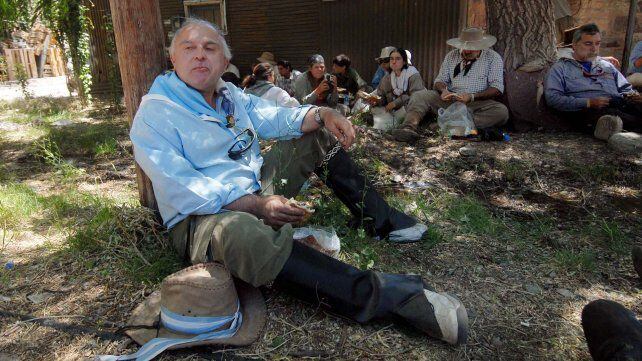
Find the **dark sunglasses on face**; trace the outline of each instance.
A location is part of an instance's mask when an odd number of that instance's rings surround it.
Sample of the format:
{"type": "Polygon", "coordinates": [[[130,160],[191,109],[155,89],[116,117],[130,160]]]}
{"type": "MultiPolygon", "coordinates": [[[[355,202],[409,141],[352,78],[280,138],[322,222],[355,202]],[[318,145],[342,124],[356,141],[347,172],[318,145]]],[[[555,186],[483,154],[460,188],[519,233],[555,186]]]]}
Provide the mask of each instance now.
{"type": "Polygon", "coordinates": [[[248,151],[252,145],[256,138],[255,134],[251,129],[247,128],[234,138],[235,141],[228,151],[228,156],[233,160],[237,160],[241,158],[244,153],[248,151]]]}
{"type": "Polygon", "coordinates": [[[388,63],[390,62],[390,58],[381,58],[383,59],[379,59],[379,64],[383,64],[388,63]]]}

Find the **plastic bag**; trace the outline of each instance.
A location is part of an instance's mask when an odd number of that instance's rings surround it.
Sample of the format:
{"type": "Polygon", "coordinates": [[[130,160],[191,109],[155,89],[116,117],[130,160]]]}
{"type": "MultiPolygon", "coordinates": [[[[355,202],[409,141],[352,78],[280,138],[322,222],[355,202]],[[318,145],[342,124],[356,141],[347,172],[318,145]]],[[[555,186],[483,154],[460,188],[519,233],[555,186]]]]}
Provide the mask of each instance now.
{"type": "Polygon", "coordinates": [[[382,130],[386,131],[395,128],[403,123],[406,113],[405,107],[401,107],[400,109],[390,112],[386,111],[384,107],[373,107],[371,111],[373,118],[374,123],[373,128],[382,130]]]}
{"type": "Polygon", "coordinates": [[[340,240],[333,228],[327,229],[329,230],[307,227],[295,228],[293,236],[294,240],[298,241],[307,245],[332,257],[337,258],[340,251],[340,240]]]}
{"type": "Polygon", "coordinates": [[[443,134],[450,136],[466,136],[472,134],[476,134],[476,129],[473,120],[472,114],[463,102],[455,102],[445,109],[441,108],[438,111],[438,124],[443,134]]]}

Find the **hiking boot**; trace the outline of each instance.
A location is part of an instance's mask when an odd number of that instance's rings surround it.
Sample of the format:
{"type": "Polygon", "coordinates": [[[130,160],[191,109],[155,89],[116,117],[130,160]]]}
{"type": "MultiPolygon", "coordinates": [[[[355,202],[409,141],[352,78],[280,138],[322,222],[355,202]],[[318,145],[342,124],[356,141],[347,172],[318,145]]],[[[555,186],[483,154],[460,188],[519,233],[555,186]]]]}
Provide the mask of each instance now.
{"type": "Polygon", "coordinates": [[[362,323],[378,319],[392,319],[406,323],[431,336],[454,345],[459,345],[466,342],[468,331],[468,321],[466,309],[458,300],[448,294],[435,292],[432,288],[424,283],[420,276],[393,274],[358,269],[350,265],[330,257],[298,242],[294,242],[291,253],[275,280],[274,284],[301,299],[308,302],[322,305],[330,311],[362,323]]]}
{"type": "Polygon", "coordinates": [[[597,123],[595,127],[594,134],[595,138],[607,141],[614,134],[622,132],[623,128],[623,123],[621,118],[617,116],[611,115],[604,115],[598,119],[597,123]]]}
{"type": "Polygon", "coordinates": [[[632,250],[632,259],[634,268],[640,278],[642,279],[642,246],[634,246],[632,250]]]}
{"type": "Polygon", "coordinates": [[[591,302],[585,306],[582,312],[582,326],[590,353],[594,361],[619,360],[642,360],[642,324],[635,318],[634,314],[623,306],[615,302],[601,299],[591,302]]]}
{"type": "Polygon", "coordinates": [[[438,293],[430,289],[424,289],[423,294],[419,294],[408,301],[398,310],[395,313],[402,317],[405,321],[420,330],[435,338],[440,339],[452,345],[460,345],[466,343],[468,335],[468,318],[466,309],[461,302],[452,296],[446,293],[438,293]]]}
{"type": "Polygon", "coordinates": [[[408,112],[406,116],[403,124],[397,129],[392,130],[391,133],[395,139],[400,142],[412,143],[418,140],[420,136],[417,132],[418,126],[422,118],[418,113],[414,112],[408,112]]]}

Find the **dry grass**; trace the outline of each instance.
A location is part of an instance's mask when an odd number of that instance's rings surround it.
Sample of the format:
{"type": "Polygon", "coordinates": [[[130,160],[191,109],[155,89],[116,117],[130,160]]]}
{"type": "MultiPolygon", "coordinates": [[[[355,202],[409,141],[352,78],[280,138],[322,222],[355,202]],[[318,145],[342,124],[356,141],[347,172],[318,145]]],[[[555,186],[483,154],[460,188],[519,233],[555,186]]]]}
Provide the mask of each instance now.
{"type": "MultiPolygon", "coordinates": [[[[470,312],[471,336],[468,345],[456,349],[402,327],[385,323],[362,325],[329,314],[315,305],[306,305],[272,288],[262,289],[268,305],[269,322],[259,341],[250,347],[237,349],[198,348],[164,353],[160,360],[332,358],[336,359],[501,360],[528,359],[555,360],[580,360],[588,357],[579,321],[581,308],[593,298],[611,298],[642,314],[642,294],[627,254],[633,242],[641,242],[642,216],[642,163],[639,158],[618,156],[599,141],[573,134],[515,134],[511,143],[468,143],[428,137],[412,147],[404,146],[375,131],[367,130],[353,152],[389,200],[430,224],[430,236],[424,243],[399,246],[371,240],[362,232],[351,230],[346,225],[346,210],[325,188],[313,186],[308,195],[318,207],[312,222],[334,226],[344,241],[341,258],[356,265],[388,272],[408,272],[422,275],[439,290],[447,290],[462,299],[470,312]],[[463,144],[476,147],[476,156],[462,157],[458,151],[463,144]],[[559,290],[570,290],[572,297],[565,296],[559,290]]],[[[0,355],[23,360],[73,360],[90,358],[98,354],[134,352],[137,347],[113,331],[123,325],[132,309],[153,291],[163,276],[181,267],[167,244],[167,236],[149,211],[137,207],[135,180],[124,118],[96,109],[80,109],[72,102],[61,106],[47,99],[39,112],[37,100],[25,105],[2,105],[8,113],[0,122],[20,124],[11,131],[0,130],[0,219],[6,246],[0,250],[0,262],[15,261],[14,269],[0,271],[0,355]],[[59,152],[49,160],[31,146],[46,138],[55,143],[59,152]],[[66,109],[74,109],[72,127],[58,129],[50,125],[66,109]],[[43,114],[42,122],[15,120],[34,113],[43,114]],[[70,164],[81,173],[65,173],[60,164],[70,164]],[[27,299],[35,294],[47,297],[39,304],[27,299]]]]}

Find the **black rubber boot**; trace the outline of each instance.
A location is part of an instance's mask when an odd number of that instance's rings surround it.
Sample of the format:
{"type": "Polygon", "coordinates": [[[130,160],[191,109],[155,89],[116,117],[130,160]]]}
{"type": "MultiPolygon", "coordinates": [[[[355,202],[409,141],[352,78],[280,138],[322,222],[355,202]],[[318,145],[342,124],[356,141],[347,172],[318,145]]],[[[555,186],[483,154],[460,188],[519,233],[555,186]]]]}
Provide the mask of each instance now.
{"type": "Polygon", "coordinates": [[[642,360],[642,324],[635,318],[634,314],[623,306],[615,302],[607,300],[596,300],[585,306],[582,312],[582,325],[591,356],[596,361],[617,360],[615,361],[634,360],[642,360]]]}
{"type": "MultiPolygon", "coordinates": [[[[467,327],[466,309],[457,301],[459,308],[455,305],[448,310],[442,306],[439,312],[435,312],[435,308],[428,300],[423,282],[418,275],[399,275],[376,272],[368,270],[363,271],[326,255],[298,242],[294,242],[291,254],[275,281],[275,285],[310,303],[322,305],[332,312],[363,323],[376,319],[388,319],[406,322],[433,337],[455,344],[460,344],[466,341],[467,327]],[[445,333],[441,329],[446,326],[443,319],[437,319],[447,312],[449,317],[456,313],[456,324],[449,323],[445,333]],[[450,337],[444,337],[446,333],[458,335],[457,340],[450,337]]],[[[443,298],[441,304],[450,302],[449,296],[428,291],[433,294],[443,298]]]]}
{"type": "Polygon", "coordinates": [[[390,232],[414,226],[417,222],[415,219],[389,206],[364,176],[358,166],[342,148],[325,165],[317,168],[315,172],[335,194],[349,209],[357,221],[358,225],[363,226],[366,219],[372,219],[374,233],[382,239],[388,236],[390,232]]]}

